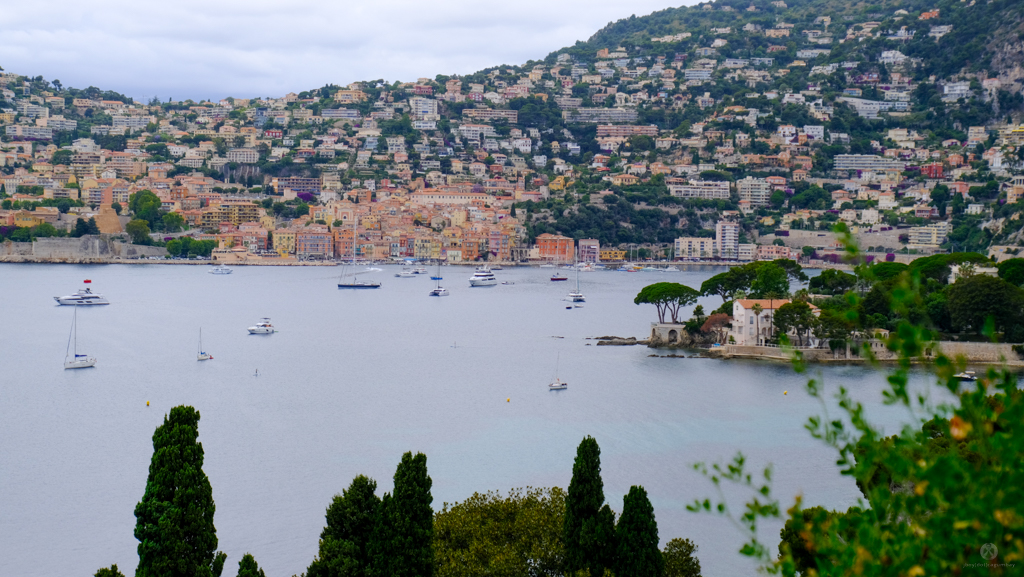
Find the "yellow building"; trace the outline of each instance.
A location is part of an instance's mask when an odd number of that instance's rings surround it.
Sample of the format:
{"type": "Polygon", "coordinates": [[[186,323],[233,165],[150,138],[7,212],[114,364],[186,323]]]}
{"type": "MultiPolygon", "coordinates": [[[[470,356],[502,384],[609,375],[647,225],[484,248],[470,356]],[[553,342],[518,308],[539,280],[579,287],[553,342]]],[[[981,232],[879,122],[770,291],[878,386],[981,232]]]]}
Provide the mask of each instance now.
{"type": "Polygon", "coordinates": [[[273,249],[283,256],[295,253],[296,239],[296,231],[293,229],[279,229],[273,231],[273,249]]]}
{"type": "Polygon", "coordinates": [[[601,261],[620,261],[624,259],[627,252],[623,250],[611,249],[601,249],[599,253],[601,261]]]}

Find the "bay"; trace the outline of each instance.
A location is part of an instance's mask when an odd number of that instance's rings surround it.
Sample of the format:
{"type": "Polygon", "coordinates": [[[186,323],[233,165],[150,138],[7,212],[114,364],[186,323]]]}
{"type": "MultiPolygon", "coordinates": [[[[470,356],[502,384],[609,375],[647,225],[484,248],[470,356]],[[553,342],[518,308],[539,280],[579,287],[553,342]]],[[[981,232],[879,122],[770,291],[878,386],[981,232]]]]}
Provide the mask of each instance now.
{"type": "MultiPolygon", "coordinates": [[[[787,508],[798,493],[806,504],[845,509],[861,496],[852,481],[837,474],[835,455],[810,438],[802,424],[823,408],[803,392],[806,379],[785,364],[653,357],[647,347],[597,347],[592,337],[606,335],[646,337],[655,309],[631,302],[641,287],[668,280],[695,286],[723,269],[696,266],[677,273],[582,273],[585,307],[565,310],[571,282],[550,283],[546,269],[510,268],[495,274],[512,285],[470,289],[468,266],[441,269],[451,297],[429,298],[430,278],[394,279],[394,266],[376,274],[385,286],[377,291],[338,291],[334,267],[236,267],[232,275],[209,275],[205,266],[141,265],[0,265],[0,471],[0,575],[38,576],[88,574],[114,562],[130,576],[137,561],[133,508],[144,492],[153,431],[173,406],[186,403],[201,411],[200,434],[217,509],[215,521],[230,573],[244,553],[251,552],[270,577],[300,574],[314,557],[327,503],[359,473],[375,478],[384,493],[403,451],[421,451],[428,456],[435,510],[478,492],[528,486],[568,486],[576,447],[586,434],[600,442],[606,499],[617,512],[631,484],[645,486],[654,504],[662,542],[678,536],[696,541],[705,576],[751,574],[753,566],[737,554],[743,536],[725,520],[684,511],[693,498],[714,497],[713,486],[692,471],[694,461],[724,461],[743,450],[756,470],[773,463],[776,493],[787,508]],[[52,297],[74,292],[87,277],[112,305],[79,310],[79,351],[99,358],[95,369],[64,371],[62,365],[73,308],[56,306],[52,297]],[[244,329],[268,316],[280,332],[254,337],[244,329]],[[549,392],[557,361],[568,391],[549,392]],[[213,361],[195,361],[199,329],[213,361]]],[[[885,374],[861,367],[837,366],[815,369],[832,388],[845,384],[892,435],[907,418],[901,410],[880,405],[885,374]]],[[[777,545],[779,524],[763,527],[764,541],[777,545]]],[[[708,312],[720,305],[718,297],[700,300],[708,312]]],[[[746,495],[730,490],[736,508],[746,495]]]]}

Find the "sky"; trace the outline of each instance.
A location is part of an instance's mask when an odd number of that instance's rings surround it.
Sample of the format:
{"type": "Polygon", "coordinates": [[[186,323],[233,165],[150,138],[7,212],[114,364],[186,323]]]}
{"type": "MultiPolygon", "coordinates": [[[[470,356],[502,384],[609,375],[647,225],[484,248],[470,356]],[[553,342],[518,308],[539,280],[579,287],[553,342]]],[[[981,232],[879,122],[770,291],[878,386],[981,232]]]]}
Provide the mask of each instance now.
{"type": "Polygon", "coordinates": [[[348,0],[253,0],[95,1],[47,0],[44,11],[34,2],[5,2],[0,14],[0,67],[9,72],[60,80],[64,86],[113,90],[146,102],[155,95],[163,101],[277,96],[330,84],[344,85],[354,81],[379,79],[409,81],[441,74],[466,74],[495,65],[514,65],[546,57],[550,52],[588,38],[608,22],[684,4],[693,5],[697,0],[514,0],[506,2],[459,0],[378,0],[355,2],[348,0]]]}

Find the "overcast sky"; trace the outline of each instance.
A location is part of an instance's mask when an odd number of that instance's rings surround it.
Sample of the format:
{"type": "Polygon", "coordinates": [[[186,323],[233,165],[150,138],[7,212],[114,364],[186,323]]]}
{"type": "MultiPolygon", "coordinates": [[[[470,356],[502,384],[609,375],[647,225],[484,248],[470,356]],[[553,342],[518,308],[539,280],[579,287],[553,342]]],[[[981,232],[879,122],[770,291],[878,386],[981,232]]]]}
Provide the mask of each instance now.
{"type": "Polygon", "coordinates": [[[59,0],[42,2],[4,2],[0,15],[0,66],[9,72],[60,80],[65,86],[84,88],[90,85],[120,92],[141,100],[156,96],[167,99],[279,96],[288,92],[378,78],[407,81],[439,74],[468,73],[499,64],[519,64],[587,38],[608,22],[684,4],[693,5],[697,0],[513,0],[505,2],[462,0],[374,0],[358,2],[347,0],[206,0],[148,1],[96,0],[92,2],[59,0]]]}

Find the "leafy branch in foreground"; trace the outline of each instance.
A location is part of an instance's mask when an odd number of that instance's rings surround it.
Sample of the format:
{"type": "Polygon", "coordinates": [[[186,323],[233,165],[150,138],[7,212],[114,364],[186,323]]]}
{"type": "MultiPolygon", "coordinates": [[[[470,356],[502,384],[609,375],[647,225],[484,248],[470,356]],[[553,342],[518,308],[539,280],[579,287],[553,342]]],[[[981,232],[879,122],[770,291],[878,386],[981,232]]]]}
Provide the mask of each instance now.
{"type": "MultiPolygon", "coordinates": [[[[806,392],[820,401],[824,415],[809,418],[806,427],[812,436],[834,450],[842,474],[853,478],[864,495],[857,505],[842,513],[816,507],[805,509],[799,496],[784,516],[771,490],[771,469],[758,476],[749,471],[742,453],[726,465],[696,466],[715,486],[719,497],[695,502],[688,509],[715,513],[730,519],[748,538],[739,552],[755,560],[766,573],[784,575],[908,575],[1014,574],[1024,560],[1024,473],[1020,466],[1024,452],[1024,395],[1017,387],[1016,376],[1004,367],[991,367],[974,384],[965,386],[957,375],[965,369],[965,360],[944,355],[933,331],[922,324],[902,319],[886,341],[887,349],[897,354],[897,363],[891,367],[883,397],[885,404],[904,407],[909,413],[908,423],[898,436],[884,437],[860,404],[841,386],[835,396],[841,415],[828,416],[825,385],[818,379],[809,380],[806,392]],[[760,520],[786,519],[777,559],[757,532],[760,520]],[[739,517],[730,509],[721,487],[727,482],[753,493],[739,517]],[[911,376],[923,372],[939,387],[911,387],[911,376]],[[934,392],[946,401],[934,404],[929,395],[934,392]]],[[[902,276],[892,289],[890,305],[897,313],[921,304],[922,278],[918,273],[902,276]]],[[[798,350],[792,356],[797,372],[807,371],[798,350]]],[[[856,246],[847,241],[847,256],[855,262],[860,254],[856,246]]],[[[991,337],[995,332],[995,321],[989,317],[982,332],[991,337]]],[[[878,366],[869,346],[864,347],[863,356],[878,366]]]]}

